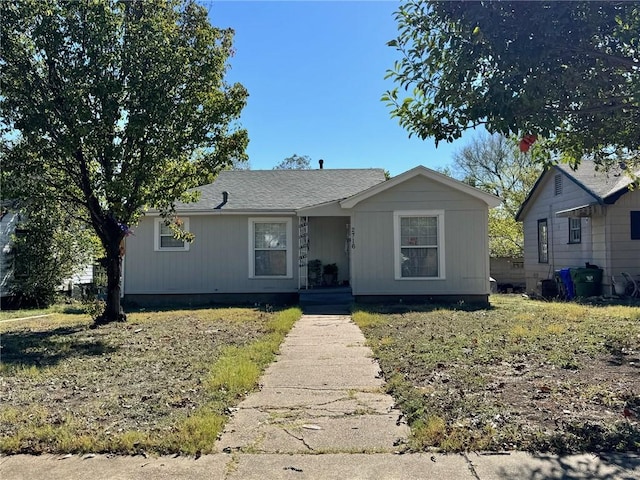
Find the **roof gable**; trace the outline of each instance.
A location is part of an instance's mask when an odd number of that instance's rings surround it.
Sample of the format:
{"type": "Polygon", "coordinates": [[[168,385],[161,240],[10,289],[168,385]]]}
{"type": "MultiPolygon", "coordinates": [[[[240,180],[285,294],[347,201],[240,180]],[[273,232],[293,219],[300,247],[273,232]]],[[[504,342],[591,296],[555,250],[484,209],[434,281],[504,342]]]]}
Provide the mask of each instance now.
{"type": "MultiPolygon", "coordinates": [[[[558,173],[562,174],[587,193],[591,195],[599,204],[614,203],[622,195],[629,191],[629,187],[634,181],[618,167],[613,167],[607,171],[597,170],[595,162],[588,160],[583,160],[575,171],[568,164],[557,164],[541,173],[516,215],[516,220],[520,221],[534,198],[539,187],[547,177],[558,173]]],[[[640,176],[640,169],[633,173],[640,176]]]]}
{"type": "Polygon", "coordinates": [[[382,183],[373,186],[367,189],[341,201],[340,203],[343,208],[352,208],[362,201],[367,199],[415,177],[421,176],[445,185],[453,189],[464,193],[484,202],[490,207],[497,207],[501,202],[499,198],[476,188],[454,179],[448,176],[422,166],[418,166],[382,183]]]}
{"type": "MultiPolygon", "coordinates": [[[[556,169],[562,172],[583,189],[607,204],[607,199],[617,194],[621,191],[625,192],[628,191],[628,187],[633,181],[619,166],[611,167],[608,171],[598,170],[595,162],[588,160],[583,160],[575,171],[565,164],[560,164],[556,165],[556,169]]],[[[640,168],[633,173],[640,176],[640,168]]]]}
{"type": "Polygon", "coordinates": [[[201,198],[196,202],[188,204],[178,204],[177,209],[184,212],[197,211],[293,211],[302,208],[347,198],[380,183],[385,181],[384,169],[322,169],[320,170],[242,170],[221,172],[214,182],[195,189],[201,192],[201,198]],[[227,192],[225,203],[223,192],[227,192]]]}

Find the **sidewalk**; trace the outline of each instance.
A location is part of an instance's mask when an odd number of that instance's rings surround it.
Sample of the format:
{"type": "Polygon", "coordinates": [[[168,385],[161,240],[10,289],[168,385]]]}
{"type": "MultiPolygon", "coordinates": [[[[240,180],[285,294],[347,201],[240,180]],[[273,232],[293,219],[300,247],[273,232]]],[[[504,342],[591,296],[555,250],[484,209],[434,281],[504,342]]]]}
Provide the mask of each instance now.
{"type": "Polygon", "coordinates": [[[195,480],[200,479],[298,479],[302,480],[355,479],[531,479],[640,479],[640,455],[611,455],[600,457],[588,454],[563,457],[521,453],[478,455],[398,454],[407,438],[409,431],[391,397],[385,394],[378,365],[373,359],[361,332],[348,315],[304,315],[285,339],[278,358],[264,373],[261,390],[250,395],[241,403],[216,445],[218,453],[197,458],[167,457],[150,458],[101,455],[69,456],[42,455],[38,457],[22,455],[0,458],[0,479],[30,480],[175,479],[195,480]]]}
{"type": "Polygon", "coordinates": [[[281,347],[278,360],[269,367],[262,379],[262,388],[241,403],[217,445],[217,451],[252,453],[390,453],[398,451],[407,438],[409,430],[401,418],[401,411],[394,409],[394,399],[383,392],[384,383],[378,365],[372,358],[362,333],[348,316],[332,315],[304,315],[287,336],[281,347]]]}

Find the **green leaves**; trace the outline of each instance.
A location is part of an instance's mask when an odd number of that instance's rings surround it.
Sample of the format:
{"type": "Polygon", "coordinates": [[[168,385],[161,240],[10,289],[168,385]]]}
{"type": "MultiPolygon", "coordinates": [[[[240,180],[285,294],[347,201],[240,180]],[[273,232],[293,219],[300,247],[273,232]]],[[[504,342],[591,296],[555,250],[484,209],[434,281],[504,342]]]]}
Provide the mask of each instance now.
{"type": "Polygon", "coordinates": [[[249,95],[241,84],[229,85],[223,80],[232,51],[233,31],[212,27],[206,9],[192,0],[166,0],[66,2],[59,0],[19,0],[0,3],[0,78],[3,88],[0,104],[2,110],[3,176],[12,178],[12,195],[23,198],[47,193],[65,210],[79,210],[99,236],[107,255],[116,256],[123,233],[119,225],[133,226],[147,208],[169,208],[185,191],[201,184],[234,160],[246,159],[247,132],[233,127],[249,95]]]}
{"type": "Polygon", "coordinates": [[[387,44],[397,50],[400,58],[387,76],[403,89],[417,88],[424,94],[420,96],[394,98],[389,90],[383,98],[404,128],[422,138],[433,137],[436,142],[458,138],[467,128],[483,125],[492,133],[523,135],[531,132],[549,140],[546,144],[550,151],[564,151],[575,164],[583,155],[592,155],[604,163],[618,160],[607,153],[610,149],[632,152],[640,150],[640,64],[637,59],[640,25],[640,10],[633,2],[447,2],[411,0],[403,3],[397,13],[398,36],[387,44]]]}
{"type": "Polygon", "coordinates": [[[509,138],[498,135],[480,134],[459,151],[455,152],[453,169],[456,177],[478,188],[501,198],[503,202],[500,206],[489,211],[489,244],[491,257],[522,257],[524,241],[522,225],[514,219],[517,212],[541,172],[540,162],[534,153],[525,155],[518,150],[518,138],[509,138]]]}
{"type": "Polygon", "coordinates": [[[294,153],[291,157],[286,158],[273,168],[275,170],[307,170],[312,168],[311,163],[311,158],[305,155],[301,156],[294,153]]]}

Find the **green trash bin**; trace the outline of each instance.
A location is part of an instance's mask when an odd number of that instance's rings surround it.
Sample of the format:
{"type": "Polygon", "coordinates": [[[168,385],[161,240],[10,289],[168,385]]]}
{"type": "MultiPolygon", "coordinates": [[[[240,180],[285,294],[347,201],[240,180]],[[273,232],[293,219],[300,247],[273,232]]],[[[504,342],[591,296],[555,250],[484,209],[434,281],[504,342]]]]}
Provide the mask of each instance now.
{"type": "Polygon", "coordinates": [[[577,297],[587,297],[601,295],[602,283],[603,269],[595,268],[570,268],[570,274],[574,285],[575,295],[577,297]]]}

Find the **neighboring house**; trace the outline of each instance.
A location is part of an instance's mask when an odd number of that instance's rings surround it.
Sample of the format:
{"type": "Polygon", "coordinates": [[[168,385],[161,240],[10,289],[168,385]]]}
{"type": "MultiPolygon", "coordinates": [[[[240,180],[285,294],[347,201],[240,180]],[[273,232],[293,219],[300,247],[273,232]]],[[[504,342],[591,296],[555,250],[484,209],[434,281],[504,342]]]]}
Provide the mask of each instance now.
{"type": "Polygon", "coordinates": [[[539,290],[540,282],[545,279],[552,279],[556,270],[572,267],[585,267],[588,262],[603,269],[603,293],[611,294],[611,275],[618,277],[621,271],[635,275],[640,274],[640,190],[629,188],[633,181],[618,168],[613,168],[608,172],[596,171],[594,162],[584,160],[576,171],[565,165],[555,165],[541,174],[516,216],[517,221],[523,221],[525,242],[524,251],[524,262],[527,291],[539,290]]]}
{"type": "Polygon", "coordinates": [[[13,294],[13,285],[14,259],[15,255],[12,246],[12,237],[21,218],[19,213],[12,211],[7,207],[3,205],[0,211],[0,298],[10,298],[13,294]]]}
{"type": "MultiPolygon", "coordinates": [[[[12,202],[6,202],[1,206],[0,215],[0,299],[4,299],[4,303],[8,305],[12,305],[12,299],[15,295],[14,286],[14,275],[16,275],[16,262],[19,266],[18,254],[16,253],[13,240],[16,235],[24,234],[26,230],[20,229],[21,223],[24,219],[24,215],[17,210],[12,202]]],[[[77,270],[72,277],[63,281],[58,290],[69,293],[76,287],[84,287],[93,283],[93,265],[81,265],[77,270]]]]}
{"type": "Polygon", "coordinates": [[[498,198],[429,169],[420,166],[387,181],[382,169],[346,169],[243,171],[223,171],[214,183],[200,187],[201,197],[197,203],[178,205],[177,213],[186,230],[196,235],[191,244],[173,238],[171,231],[158,215],[147,214],[126,242],[123,291],[127,302],[150,303],[179,301],[197,303],[297,301],[299,289],[309,288],[307,261],[318,259],[325,265],[335,263],[338,268],[338,285],[349,286],[357,301],[379,301],[406,298],[416,300],[450,299],[487,302],[489,290],[488,209],[500,203],[498,198]]]}
{"type": "Polygon", "coordinates": [[[497,283],[497,288],[499,292],[507,293],[516,292],[522,292],[525,288],[525,282],[524,259],[516,257],[490,257],[490,269],[491,277],[495,279],[497,283]]]}

